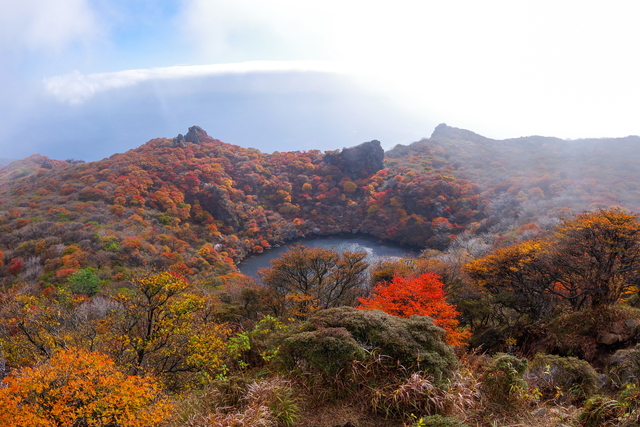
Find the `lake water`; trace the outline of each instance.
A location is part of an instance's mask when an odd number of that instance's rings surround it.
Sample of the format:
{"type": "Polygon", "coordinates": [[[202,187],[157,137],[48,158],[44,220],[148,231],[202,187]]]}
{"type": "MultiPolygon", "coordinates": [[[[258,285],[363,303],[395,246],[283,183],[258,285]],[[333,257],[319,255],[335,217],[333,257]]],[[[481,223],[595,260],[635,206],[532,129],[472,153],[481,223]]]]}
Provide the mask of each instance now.
{"type": "Polygon", "coordinates": [[[238,266],[239,270],[244,274],[257,278],[257,273],[258,269],[271,266],[269,261],[278,257],[292,246],[296,244],[301,244],[311,247],[318,247],[340,251],[365,252],[367,253],[366,261],[370,264],[382,259],[389,258],[417,257],[419,252],[406,247],[395,245],[370,236],[339,236],[333,237],[329,236],[310,239],[293,241],[281,246],[250,257],[241,262],[238,266]]]}

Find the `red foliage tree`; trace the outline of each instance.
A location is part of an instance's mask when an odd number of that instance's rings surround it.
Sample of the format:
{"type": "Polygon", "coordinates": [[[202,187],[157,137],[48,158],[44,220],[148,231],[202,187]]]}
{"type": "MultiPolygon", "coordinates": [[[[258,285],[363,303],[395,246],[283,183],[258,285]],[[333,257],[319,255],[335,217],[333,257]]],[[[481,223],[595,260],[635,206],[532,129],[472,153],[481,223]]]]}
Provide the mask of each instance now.
{"type": "Polygon", "coordinates": [[[18,274],[21,270],[23,265],[23,261],[17,258],[13,258],[10,262],[7,267],[10,273],[13,274],[18,274]]]}
{"type": "Polygon", "coordinates": [[[377,285],[369,298],[359,298],[360,305],[358,309],[377,309],[399,317],[409,317],[413,315],[427,316],[431,317],[436,325],[442,328],[447,332],[446,341],[449,345],[455,346],[462,345],[464,341],[470,337],[470,332],[460,327],[457,318],[460,313],[456,310],[456,306],[448,303],[445,298],[446,294],[439,276],[433,273],[427,273],[416,277],[411,276],[407,277],[395,276],[391,282],[384,282],[377,285]]]}

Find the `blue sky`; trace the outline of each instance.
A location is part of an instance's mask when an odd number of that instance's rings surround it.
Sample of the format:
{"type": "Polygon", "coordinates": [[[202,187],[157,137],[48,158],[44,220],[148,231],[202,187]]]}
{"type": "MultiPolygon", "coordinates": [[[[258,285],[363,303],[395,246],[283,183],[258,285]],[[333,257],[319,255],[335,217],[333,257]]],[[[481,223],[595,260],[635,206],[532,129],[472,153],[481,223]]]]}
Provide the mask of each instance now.
{"type": "Polygon", "coordinates": [[[0,73],[3,101],[0,105],[0,157],[21,158],[37,152],[58,159],[77,158],[93,161],[137,146],[154,137],[173,137],[195,123],[224,142],[271,151],[339,148],[378,138],[386,148],[427,137],[441,121],[497,139],[537,134],[567,138],[640,135],[640,28],[636,22],[640,12],[639,1],[429,1],[395,1],[325,0],[321,3],[296,0],[185,0],[181,1],[121,0],[0,0],[0,73]]]}

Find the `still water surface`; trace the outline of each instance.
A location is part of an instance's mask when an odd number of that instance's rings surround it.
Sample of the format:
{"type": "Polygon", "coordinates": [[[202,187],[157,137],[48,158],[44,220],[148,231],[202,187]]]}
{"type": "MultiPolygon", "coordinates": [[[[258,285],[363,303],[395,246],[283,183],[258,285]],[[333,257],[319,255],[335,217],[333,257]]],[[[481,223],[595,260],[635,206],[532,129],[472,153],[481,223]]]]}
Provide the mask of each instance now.
{"type": "Polygon", "coordinates": [[[244,274],[257,278],[257,270],[261,268],[270,267],[269,261],[278,257],[292,246],[296,244],[301,244],[311,247],[318,247],[340,251],[365,252],[367,253],[366,261],[371,264],[381,259],[388,258],[417,257],[419,252],[406,247],[395,245],[391,243],[382,241],[374,237],[366,236],[337,236],[333,237],[320,237],[311,239],[294,241],[288,243],[277,248],[273,248],[259,255],[253,256],[245,260],[238,265],[239,270],[244,274]]]}

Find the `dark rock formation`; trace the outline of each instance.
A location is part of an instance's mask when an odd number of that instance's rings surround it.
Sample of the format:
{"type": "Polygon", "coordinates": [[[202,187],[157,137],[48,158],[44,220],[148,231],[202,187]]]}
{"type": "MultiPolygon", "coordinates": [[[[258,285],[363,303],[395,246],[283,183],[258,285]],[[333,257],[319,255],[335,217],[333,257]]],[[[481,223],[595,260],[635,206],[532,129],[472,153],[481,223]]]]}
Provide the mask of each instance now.
{"type": "Polygon", "coordinates": [[[184,147],[186,143],[185,137],[181,134],[178,134],[177,136],[173,138],[173,142],[174,146],[180,147],[184,147]]]}
{"type": "Polygon", "coordinates": [[[370,175],[384,168],[384,152],[379,141],[374,140],[349,148],[345,148],[340,152],[330,152],[325,155],[324,161],[329,164],[337,167],[352,178],[357,178],[366,175],[370,175]]]}
{"type": "Polygon", "coordinates": [[[206,136],[208,138],[208,133],[198,126],[191,126],[188,131],[184,138],[187,142],[191,142],[195,144],[199,144],[203,142],[206,136]]]}
{"type": "Polygon", "coordinates": [[[202,207],[207,211],[212,214],[215,219],[221,221],[227,226],[232,227],[234,231],[237,231],[239,227],[239,220],[234,206],[231,202],[227,193],[224,189],[214,184],[204,184],[203,189],[198,198],[202,207]]]}
{"type": "Polygon", "coordinates": [[[200,144],[205,141],[206,138],[209,138],[207,132],[198,126],[193,126],[188,129],[188,131],[186,135],[179,134],[173,138],[173,142],[174,146],[184,147],[187,142],[190,142],[196,144],[200,144]]]}

